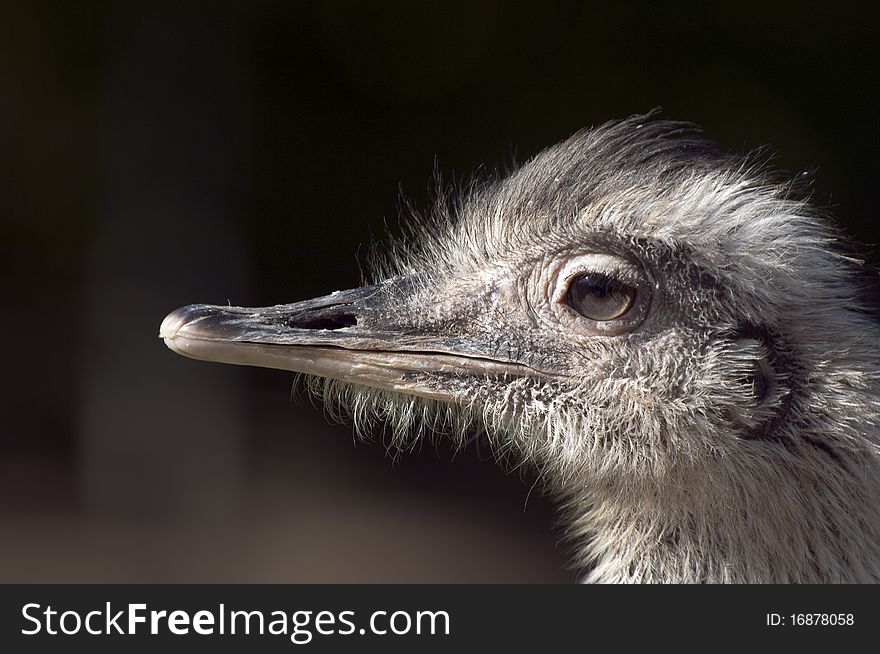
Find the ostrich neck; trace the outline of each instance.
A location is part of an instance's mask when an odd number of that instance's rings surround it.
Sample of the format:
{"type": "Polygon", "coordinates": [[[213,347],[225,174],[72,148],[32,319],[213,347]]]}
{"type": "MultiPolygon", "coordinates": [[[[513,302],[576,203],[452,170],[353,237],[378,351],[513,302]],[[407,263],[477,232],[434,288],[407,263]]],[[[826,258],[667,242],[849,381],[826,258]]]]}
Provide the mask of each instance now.
{"type": "Polygon", "coordinates": [[[729,469],[680,477],[666,484],[609,482],[570,490],[566,507],[572,536],[577,544],[577,561],[587,572],[584,582],[691,583],[880,582],[880,484],[875,466],[861,476],[809,477],[802,468],[778,470],[753,482],[729,469]]]}

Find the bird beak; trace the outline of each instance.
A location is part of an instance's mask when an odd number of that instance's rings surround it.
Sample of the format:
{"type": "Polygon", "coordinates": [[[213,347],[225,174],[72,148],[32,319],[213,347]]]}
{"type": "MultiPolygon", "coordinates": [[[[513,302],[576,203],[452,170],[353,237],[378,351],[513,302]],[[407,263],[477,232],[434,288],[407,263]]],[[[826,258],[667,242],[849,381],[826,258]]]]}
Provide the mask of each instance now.
{"type": "Polygon", "coordinates": [[[159,335],[170,349],[187,357],[216,362],[281,369],[434,399],[453,400],[453,380],[465,377],[518,377],[535,372],[513,361],[501,360],[488,354],[486,345],[457,336],[442,335],[439,329],[407,327],[398,301],[410,285],[405,277],[377,285],[337,292],[311,300],[262,308],[250,308],[196,304],[173,311],[162,322],[159,335]]]}

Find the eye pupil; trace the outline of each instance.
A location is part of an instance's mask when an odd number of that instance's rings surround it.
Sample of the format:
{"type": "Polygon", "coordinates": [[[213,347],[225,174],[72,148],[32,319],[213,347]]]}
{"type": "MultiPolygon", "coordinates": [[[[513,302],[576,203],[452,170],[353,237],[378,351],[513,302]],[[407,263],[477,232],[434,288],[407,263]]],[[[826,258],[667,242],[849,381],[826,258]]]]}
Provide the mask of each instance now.
{"type": "Polygon", "coordinates": [[[598,273],[590,273],[576,277],[572,282],[568,291],[568,303],[573,309],[586,318],[598,321],[607,321],[617,319],[626,314],[633,304],[636,296],[635,289],[617,280],[598,273]]]}

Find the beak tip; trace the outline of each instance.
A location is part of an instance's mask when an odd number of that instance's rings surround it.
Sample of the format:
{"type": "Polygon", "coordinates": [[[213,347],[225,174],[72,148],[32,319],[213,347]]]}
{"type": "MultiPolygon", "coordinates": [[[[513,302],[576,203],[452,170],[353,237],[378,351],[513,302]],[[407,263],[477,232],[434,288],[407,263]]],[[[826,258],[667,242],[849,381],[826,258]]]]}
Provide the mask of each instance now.
{"type": "Polygon", "coordinates": [[[193,357],[191,350],[198,341],[190,338],[191,334],[187,330],[187,326],[192,324],[194,320],[197,322],[193,309],[202,305],[193,305],[180,308],[168,314],[161,323],[158,336],[170,350],[177,354],[189,357],[193,357]]]}
{"type": "Polygon", "coordinates": [[[177,309],[166,316],[162,322],[159,331],[159,337],[165,340],[167,344],[176,337],[180,329],[188,321],[188,312],[184,309],[177,309]]]}

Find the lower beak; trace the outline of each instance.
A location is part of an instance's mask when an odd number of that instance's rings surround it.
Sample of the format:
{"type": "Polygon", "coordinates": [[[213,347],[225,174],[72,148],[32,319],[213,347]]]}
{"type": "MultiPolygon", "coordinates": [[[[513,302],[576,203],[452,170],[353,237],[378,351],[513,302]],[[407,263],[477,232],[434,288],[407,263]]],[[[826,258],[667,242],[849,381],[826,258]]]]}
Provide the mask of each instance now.
{"type": "Polygon", "coordinates": [[[201,305],[190,305],[172,312],[162,322],[159,335],[170,349],[182,355],[207,361],[281,369],[434,399],[451,400],[448,383],[437,382],[457,377],[519,377],[535,372],[515,362],[499,360],[488,354],[486,346],[459,336],[449,337],[410,327],[401,328],[389,299],[398,295],[388,292],[395,281],[381,285],[359,288],[297,303],[260,308],[201,305]]]}

